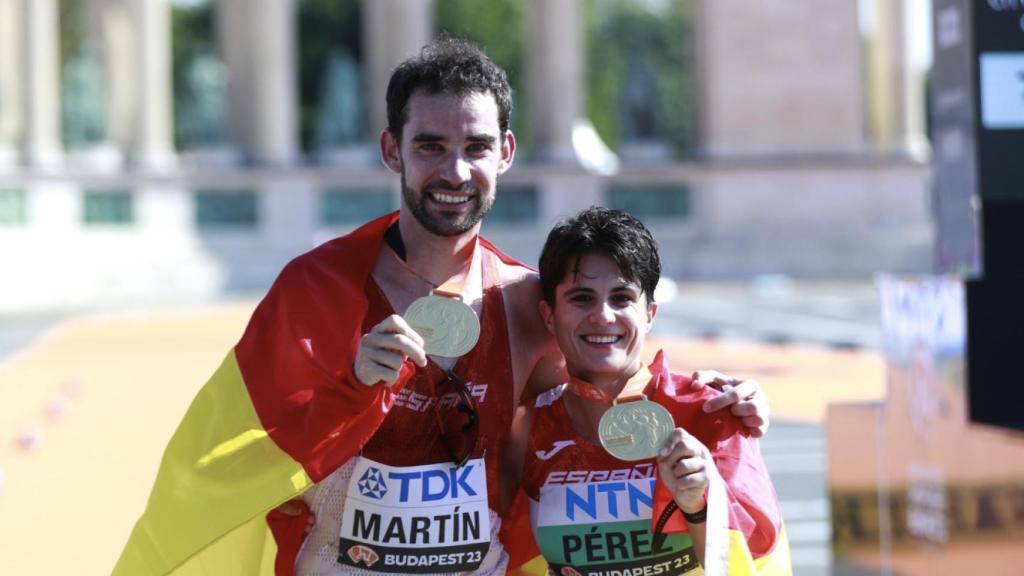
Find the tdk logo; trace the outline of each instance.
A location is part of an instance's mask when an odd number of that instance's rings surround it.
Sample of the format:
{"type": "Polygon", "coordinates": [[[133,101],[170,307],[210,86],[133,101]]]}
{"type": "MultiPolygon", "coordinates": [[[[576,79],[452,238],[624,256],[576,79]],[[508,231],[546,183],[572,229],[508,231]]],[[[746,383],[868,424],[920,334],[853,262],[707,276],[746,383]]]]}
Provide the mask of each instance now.
{"type": "Polygon", "coordinates": [[[387,494],[388,490],[382,474],[380,470],[374,467],[369,467],[360,478],[358,484],[358,488],[361,495],[380,500],[387,494]]]}
{"type": "Polygon", "coordinates": [[[472,463],[460,468],[450,468],[446,470],[430,470],[410,472],[388,472],[388,479],[400,481],[399,502],[409,502],[410,492],[418,490],[419,501],[426,502],[441,500],[447,498],[459,498],[463,496],[477,496],[477,492],[473,489],[468,480],[476,466],[472,463]]]}

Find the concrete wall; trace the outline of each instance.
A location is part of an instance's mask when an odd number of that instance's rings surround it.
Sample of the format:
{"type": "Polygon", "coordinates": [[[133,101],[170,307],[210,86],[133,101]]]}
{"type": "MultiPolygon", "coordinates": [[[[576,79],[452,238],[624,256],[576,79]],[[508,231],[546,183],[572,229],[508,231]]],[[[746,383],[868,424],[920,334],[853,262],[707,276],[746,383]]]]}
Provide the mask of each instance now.
{"type": "MultiPolygon", "coordinates": [[[[232,171],[175,174],[158,180],[126,176],[110,177],[0,176],[0,189],[24,189],[27,200],[27,222],[20,225],[0,224],[0,312],[207,299],[229,292],[262,293],[289,259],[354,226],[323,226],[320,216],[320,190],[327,188],[381,189],[398,206],[397,178],[383,170],[345,171],[318,169],[232,171]],[[257,220],[254,227],[203,228],[196,224],[195,189],[255,191],[257,220]],[[132,191],[134,219],[129,225],[83,224],[83,192],[88,188],[132,191]]],[[[691,191],[690,213],[681,216],[644,218],[659,240],[666,276],[683,279],[742,278],[766,272],[819,277],[869,276],[877,271],[928,271],[932,248],[927,199],[927,168],[913,163],[775,168],[711,168],[692,164],[629,172],[608,180],[576,171],[525,167],[513,169],[499,184],[498,203],[502,202],[501,187],[531,187],[537,191],[538,216],[530,222],[503,223],[494,218],[485,223],[484,234],[513,256],[533,265],[552,222],[592,204],[607,203],[606,188],[613,184],[687,184],[691,191]]]]}

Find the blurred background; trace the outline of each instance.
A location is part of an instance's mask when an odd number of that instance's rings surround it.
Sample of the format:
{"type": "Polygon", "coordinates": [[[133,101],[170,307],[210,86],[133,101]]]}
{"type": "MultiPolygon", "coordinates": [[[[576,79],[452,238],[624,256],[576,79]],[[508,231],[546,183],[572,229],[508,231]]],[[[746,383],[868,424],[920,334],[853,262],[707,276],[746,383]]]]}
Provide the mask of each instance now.
{"type": "MultiPolygon", "coordinates": [[[[385,123],[384,92],[392,68],[440,33],[477,40],[508,72],[514,91],[513,129],[520,144],[513,169],[502,179],[483,233],[510,254],[532,265],[552,222],[595,203],[627,210],[645,221],[659,240],[665,275],[652,347],[666,347],[680,369],[712,368],[759,380],[773,402],[774,426],[761,444],[783,505],[797,575],[1016,573],[1024,569],[1024,439],[1015,431],[972,423],[967,408],[965,278],[980,275],[975,181],[961,183],[962,170],[942,172],[951,160],[973,163],[973,141],[947,131],[949,117],[974,132],[975,103],[963,93],[935,97],[937,47],[970,46],[973,9],[1021,18],[1024,5],[1006,0],[731,0],[0,0],[0,573],[108,573],[147,497],[163,446],[195,393],[239,335],[256,301],[290,258],[399,206],[398,180],[379,161],[377,139],[385,123]]],[[[971,59],[949,60],[942,65],[975,83],[971,59]]]]}
{"type": "Polygon", "coordinates": [[[532,263],[548,228],[557,217],[597,203],[629,210],[651,224],[666,249],[666,273],[678,278],[735,279],[766,273],[808,277],[868,277],[878,271],[927,271],[931,259],[925,83],[932,58],[927,0],[825,0],[814,2],[651,0],[408,0],[217,0],[2,0],[0,13],[0,241],[18,250],[5,250],[0,308],[19,311],[218,297],[226,291],[261,291],[289,258],[399,205],[397,182],[378,161],[377,140],[385,121],[384,93],[391,68],[441,32],[478,40],[509,73],[515,92],[514,128],[521,146],[513,170],[502,180],[502,199],[486,222],[486,234],[513,255],[532,263]]]}

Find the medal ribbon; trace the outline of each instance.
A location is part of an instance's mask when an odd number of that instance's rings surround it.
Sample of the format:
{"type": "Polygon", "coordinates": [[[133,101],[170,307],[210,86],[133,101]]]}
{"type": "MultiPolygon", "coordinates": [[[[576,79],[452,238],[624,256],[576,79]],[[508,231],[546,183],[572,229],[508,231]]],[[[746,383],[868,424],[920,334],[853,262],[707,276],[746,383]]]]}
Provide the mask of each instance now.
{"type": "Polygon", "coordinates": [[[472,274],[477,261],[479,238],[474,238],[472,252],[470,256],[470,263],[465,275],[457,274],[440,285],[431,290],[430,294],[441,297],[445,297],[459,300],[468,305],[463,296],[463,292],[466,281],[472,274]]]}
{"type": "MultiPolygon", "coordinates": [[[[463,295],[465,286],[471,275],[478,273],[478,239],[474,239],[468,268],[464,275],[460,272],[441,285],[432,289],[428,295],[418,298],[407,307],[403,316],[413,329],[419,332],[424,339],[427,354],[445,357],[458,357],[469,351],[476,343],[479,337],[480,327],[476,313],[466,301],[463,295]]],[[[410,272],[427,281],[409,267],[410,272]]]]}
{"type": "Polygon", "coordinates": [[[609,394],[590,383],[578,378],[570,376],[568,387],[569,391],[584,400],[611,406],[615,400],[621,401],[630,401],[642,398],[642,392],[653,376],[645,365],[641,365],[640,369],[628,380],[616,398],[612,398],[609,394]]]}

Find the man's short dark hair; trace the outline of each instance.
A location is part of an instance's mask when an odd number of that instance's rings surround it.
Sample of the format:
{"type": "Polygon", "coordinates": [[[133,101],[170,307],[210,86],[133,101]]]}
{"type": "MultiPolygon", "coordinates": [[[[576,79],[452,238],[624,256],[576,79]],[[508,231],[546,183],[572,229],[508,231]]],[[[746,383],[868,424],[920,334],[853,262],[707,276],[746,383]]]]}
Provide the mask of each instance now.
{"type": "Polygon", "coordinates": [[[661,268],[657,245],[650,232],[641,221],[623,211],[600,207],[590,207],[571,218],[561,221],[550,232],[540,255],[539,268],[543,297],[550,305],[555,306],[555,288],[570,272],[578,273],[580,260],[585,255],[594,253],[607,255],[615,262],[626,280],[639,284],[649,303],[654,302],[654,292],[660,278],[661,268]]]}
{"type": "Polygon", "coordinates": [[[392,74],[387,91],[387,110],[388,130],[400,141],[404,124],[408,121],[408,100],[414,92],[419,91],[429,94],[450,94],[461,97],[477,93],[493,95],[498,107],[501,134],[502,140],[509,128],[512,105],[511,90],[505,71],[492,61],[479,46],[461,39],[442,37],[425,46],[417,57],[410,58],[399,65],[392,74]]]}

